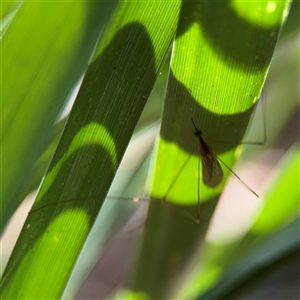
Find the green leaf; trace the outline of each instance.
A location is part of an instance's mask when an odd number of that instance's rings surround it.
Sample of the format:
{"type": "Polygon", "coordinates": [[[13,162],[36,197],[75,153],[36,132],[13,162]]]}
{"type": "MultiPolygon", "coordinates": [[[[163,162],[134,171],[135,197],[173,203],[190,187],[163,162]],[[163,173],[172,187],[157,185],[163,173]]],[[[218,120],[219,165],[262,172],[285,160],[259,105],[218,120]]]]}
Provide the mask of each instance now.
{"type": "Polygon", "coordinates": [[[12,213],[23,199],[28,177],[31,176],[34,165],[46,146],[53,130],[53,125],[58,116],[71,89],[84,71],[92,52],[100,30],[104,26],[116,3],[88,2],[69,3],[63,2],[49,3],[43,2],[24,2],[9,26],[1,42],[3,62],[1,75],[2,91],[2,113],[1,117],[2,133],[1,138],[2,156],[1,167],[5,174],[2,179],[1,194],[2,221],[1,227],[5,225],[12,213]]]}
{"type": "MultiPolygon", "coordinates": [[[[238,155],[234,150],[245,134],[254,106],[258,99],[268,70],[288,3],[276,2],[276,7],[269,7],[267,1],[251,3],[250,8],[248,2],[235,2],[232,6],[225,2],[202,1],[202,2],[184,2],[171,61],[171,69],[168,84],[161,133],[157,148],[153,183],[151,187],[152,198],[163,199],[176,204],[151,203],[141,252],[133,282],[129,284],[135,291],[143,292],[150,299],[161,299],[178,297],[177,293],[186,283],[184,276],[191,271],[190,260],[201,251],[206,231],[219,196],[229,171],[223,168],[225,175],[221,185],[215,189],[208,188],[201,183],[200,190],[201,211],[199,228],[189,221],[181,212],[193,219],[197,219],[198,182],[203,180],[198,173],[199,152],[196,139],[193,134],[192,117],[203,134],[205,139],[221,159],[231,168],[238,155]]],[[[195,288],[199,291],[207,288],[206,284],[199,282],[195,288]]],[[[206,257],[202,256],[199,260],[200,267],[206,257]]],[[[211,280],[215,276],[211,272],[211,280]]]]}
{"type": "MultiPolygon", "coordinates": [[[[84,282],[89,280],[88,275],[98,259],[99,259],[108,252],[107,248],[114,242],[116,236],[121,231],[125,232],[126,237],[130,236],[134,239],[136,233],[140,231],[149,204],[146,198],[140,198],[137,203],[131,198],[125,195],[143,195],[142,187],[144,187],[151,156],[151,151],[153,147],[153,142],[155,137],[154,132],[157,133],[157,124],[155,130],[152,126],[135,134],[130,143],[109,192],[110,197],[107,198],[95,222],[79,258],[77,262],[62,298],[74,298],[76,293],[84,282]],[[129,225],[131,217],[137,215],[139,216],[133,226],[129,225]]],[[[126,251],[129,256],[133,255],[132,251],[126,251]]],[[[131,243],[133,252],[135,243],[131,243]]],[[[122,250],[122,258],[126,257],[122,250]]],[[[84,293],[82,297],[88,297],[84,293]]],[[[126,263],[126,259],[123,259],[124,263],[126,263]]]]}
{"type": "Polygon", "coordinates": [[[124,2],[114,15],[97,48],[85,77],[62,136],[39,192],[32,211],[27,219],[3,276],[2,283],[2,298],[58,298],[62,292],[83,245],[99,212],[114,175],[122,158],[140,114],[150,93],[163,62],[166,57],[176,29],[180,3],[138,3],[124,2]],[[36,270],[29,274],[27,270],[36,270]]]}
{"type": "MultiPolygon", "coordinates": [[[[227,298],[232,299],[237,297],[236,292],[241,291],[247,295],[247,291],[257,289],[257,278],[260,278],[259,285],[263,283],[264,276],[270,276],[267,270],[273,270],[273,275],[277,274],[280,261],[287,259],[290,254],[294,253],[298,240],[297,232],[299,227],[297,218],[298,210],[298,179],[295,175],[299,169],[299,156],[298,131],[293,122],[297,122],[298,93],[294,81],[299,76],[298,67],[295,61],[298,57],[299,49],[299,34],[282,39],[276,50],[266,83],[267,109],[267,144],[260,150],[255,146],[247,146],[248,158],[247,165],[259,162],[259,168],[255,168],[253,176],[259,185],[267,186],[268,190],[264,198],[264,192],[265,188],[261,188],[260,197],[256,202],[259,206],[253,211],[253,200],[246,204],[244,197],[237,198],[238,207],[225,207],[221,205],[218,210],[224,212],[223,220],[220,213],[215,215],[209,231],[214,227],[215,222],[220,224],[219,237],[212,240],[209,232],[205,247],[201,254],[201,258],[195,266],[187,284],[184,288],[185,293],[179,294],[182,298],[197,294],[200,282],[201,286],[200,298],[227,298]],[[282,153],[286,148],[287,152],[280,161],[277,154],[282,153]],[[286,105],[282,105],[283,97],[287,97],[286,105]],[[290,148],[291,142],[296,144],[290,148]],[[248,207],[248,215],[244,214],[248,207]],[[243,238],[243,232],[248,234],[243,238]],[[208,292],[202,292],[209,288],[208,292]],[[229,215],[228,211],[233,211],[229,215]],[[238,236],[234,233],[239,232],[238,236]]],[[[256,133],[262,130],[259,122],[250,128],[256,133]]],[[[278,293],[284,289],[283,284],[275,282],[278,293]]],[[[292,289],[296,286],[292,284],[292,289]]]]}

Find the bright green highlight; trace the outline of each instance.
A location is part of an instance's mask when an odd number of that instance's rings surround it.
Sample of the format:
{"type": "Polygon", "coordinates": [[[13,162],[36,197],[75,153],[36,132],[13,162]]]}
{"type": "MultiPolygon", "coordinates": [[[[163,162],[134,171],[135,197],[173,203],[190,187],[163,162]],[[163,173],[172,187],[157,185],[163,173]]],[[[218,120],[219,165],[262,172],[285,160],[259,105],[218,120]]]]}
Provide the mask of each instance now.
{"type": "Polygon", "coordinates": [[[104,126],[96,123],[92,123],[85,126],[75,135],[68,149],[63,157],[48,173],[47,178],[43,186],[43,188],[40,192],[39,198],[43,197],[43,195],[47,193],[48,189],[56,178],[56,176],[64,163],[78,150],[87,146],[92,145],[96,145],[106,149],[107,153],[111,157],[111,162],[116,169],[117,167],[117,154],[116,150],[115,143],[112,137],[104,126]]]}
{"type": "Polygon", "coordinates": [[[146,295],[148,294],[142,292],[134,291],[124,289],[119,291],[118,291],[114,298],[116,300],[122,299],[131,300],[146,300],[150,299],[149,295],[146,295]]]}
{"type": "Polygon", "coordinates": [[[177,81],[185,85],[191,96],[214,114],[233,114],[244,111],[250,107],[257,101],[260,90],[256,83],[259,73],[246,72],[241,72],[237,63],[230,59],[226,60],[214,49],[211,49],[211,44],[205,42],[205,37],[202,32],[201,24],[194,23],[191,28],[176,40],[174,55],[178,56],[178,59],[172,59],[172,71],[177,81]],[[231,99],[231,105],[226,105],[225,99],[231,99]],[[233,89],[228,88],[228,84],[236,87],[233,89]],[[184,64],[179,63],[183,60],[187,62],[184,64]],[[207,57],[202,53],[208,53],[207,57]]]}
{"type": "MultiPolygon", "coordinates": [[[[27,296],[29,298],[47,298],[51,293],[51,286],[44,283],[45,279],[43,275],[45,271],[51,269],[56,274],[51,278],[54,284],[61,285],[61,277],[67,268],[69,268],[69,262],[77,259],[77,253],[70,248],[70,243],[78,243],[89,231],[89,218],[85,212],[78,210],[69,210],[56,217],[48,226],[46,226],[44,231],[40,233],[40,228],[43,228],[45,220],[40,217],[32,218],[30,223],[26,223],[26,232],[30,237],[30,239],[25,240],[19,245],[22,249],[23,255],[22,260],[19,261],[18,270],[18,275],[31,281],[32,289],[28,291],[28,285],[25,284],[26,281],[18,281],[18,277],[12,277],[8,285],[5,285],[2,291],[4,294],[11,285],[18,284],[18,289],[14,289],[15,298],[27,296]],[[70,237],[69,232],[74,225],[76,228],[76,234],[70,237]],[[32,270],[36,272],[27,272],[29,264],[32,270]],[[43,285],[43,289],[40,288],[43,285]],[[42,264],[43,268],[40,267],[42,264]]],[[[6,273],[5,280],[10,275],[6,273]]]]}
{"type": "MultiPolygon", "coordinates": [[[[198,200],[198,196],[197,189],[200,181],[201,201],[205,201],[211,197],[216,191],[221,191],[221,188],[211,189],[202,184],[202,164],[200,167],[200,173],[198,173],[198,164],[200,159],[199,155],[190,155],[180,150],[176,144],[168,143],[163,139],[159,139],[158,144],[159,149],[156,159],[157,162],[155,172],[163,175],[163,180],[153,182],[153,189],[151,195],[156,199],[164,199],[166,195],[168,200],[175,203],[190,204],[196,204],[198,200]],[[175,159],[169,159],[170,156],[175,159]]],[[[187,133],[191,138],[191,143],[197,147],[197,140],[193,135],[192,129],[191,132],[187,133]]],[[[228,153],[227,156],[222,155],[223,159],[229,159],[228,153]]],[[[223,169],[224,174],[228,173],[227,169],[223,169]]]]}
{"type": "MultiPolygon", "coordinates": [[[[144,27],[150,39],[154,49],[158,50],[157,46],[164,47],[169,40],[163,38],[163,35],[157,35],[157,28],[161,25],[157,24],[149,25],[152,17],[159,18],[159,23],[162,24],[171,24],[169,23],[177,24],[178,20],[179,8],[181,4],[181,0],[173,0],[169,3],[159,3],[160,1],[155,2],[139,1],[134,2],[134,6],[130,7],[130,14],[128,14],[128,1],[122,1],[114,17],[109,25],[110,29],[104,40],[101,41],[101,46],[94,55],[94,58],[108,45],[111,39],[121,27],[130,24],[138,24],[144,27]],[[164,10],[164,14],[160,13],[164,10]]],[[[153,57],[156,70],[161,67],[162,54],[157,51],[153,57]]],[[[137,42],[133,35],[132,40],[133,44],[137,42]]]]}
{"type": "Polygon", "coordinates": [[[287,4],[283,1],[274,0],[268,1],[269,0],[257,1],[251,1],[231,0],[231,6],[234,10],[238,17],[248,21],[255,26],[261,26],[267,28],[271,28],[276,25],[279,26],[282,22],[283,17],[282,12],[287,4]]]}

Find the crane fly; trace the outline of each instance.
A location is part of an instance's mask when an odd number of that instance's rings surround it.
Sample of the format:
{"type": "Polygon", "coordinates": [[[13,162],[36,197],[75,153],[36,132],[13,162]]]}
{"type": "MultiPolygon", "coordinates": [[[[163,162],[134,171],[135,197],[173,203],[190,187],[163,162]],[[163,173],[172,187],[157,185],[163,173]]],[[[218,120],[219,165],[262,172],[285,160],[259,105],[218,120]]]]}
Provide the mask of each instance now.
{"type": "MultiPolygon", "coordinates": [[[[229,170],[233,176],[237,178],[245,187],[257,197],[259,197],[257,193],[252,189],[222,160],[217,156],[212,147],[210,147],[203,137],[203,132],[199,129],[197,127],[193,119],[191,118],[192,123],[194,127],[194,134],[198,140],[199,151],[198,170],[198,175],[199,177],[201,166],[202,164],[202,180],[205,185],[211,188],[217,187],[221,182],[223,178],[223,172],[221,164],[229,170]]],[[[150,200],[144,197],[140,198],[136,197],[132,198],[122,197],[113,197],[107,196],[106,199],[113,199],[130,200],[134,202],[140,202],[147,201],[150,200]]],[[[198,223],[200,222],[200,183],[198,179],[198,184],[197,193],[198,191],[197,204],[198,207],[197,212],[197,220],[192,219],[198,223]]],[[[169,193],[177,178],[183,169],[187,162],[187,160],[182,166],[172,183],[169,187],[163,199],[166,199],[167,194],[169,193]]],[[[52,202],[31,210],[29,214],[51,205],[57,204],[60,202],[52,202]]],[[[88,197],[83,197],[82,200],[91,199],[97,199],[97,196],[92,196],[88,197]]],[[[73,202],[75,199],[61,201],[60,203],[64,203],[73,202]]]]}
{"type": "MultiPolygon", "coordinates": [[[[239,176],[218,157],[213,150],[202,137],[202,131],[198,129],[193,119],[191,118],[194,128],[194,135],[198,138],[199,146],[199,154],[200,158],[198,164],[198,177],[200,173],[200,159],[202,163],[202,179],[204,184],[209,187],[213,188],[220,184],[223,178],[223,171],[220,162],[230,171],[232,175],[238,179],[245,187],[257,197],[259,197],[257,193],[246,184],[239,176]]],[[[197,218],[198,224],[200,221],[200,185],[198,181],[198,205],[197,218]]]]}

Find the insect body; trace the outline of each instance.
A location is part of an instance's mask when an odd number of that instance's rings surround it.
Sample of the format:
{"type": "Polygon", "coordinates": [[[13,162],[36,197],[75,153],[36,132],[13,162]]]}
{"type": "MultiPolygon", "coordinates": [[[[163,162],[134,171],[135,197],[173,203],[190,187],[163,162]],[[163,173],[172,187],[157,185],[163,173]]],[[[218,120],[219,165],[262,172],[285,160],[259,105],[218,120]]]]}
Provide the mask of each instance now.
{"type": "MultiPolygon", "coordinates": [[[[259,197],[257,193],[256,193],[232,170],[219,158],[217,156],[214,151],[205,141],[202,136],[202,131],[198,129],[193,119],[191,120],[195,129],[194,134],[198,138],[199,144],[199,152],[200,158],[198,165],[198,174],[200,174],[200,159],[202,163],[202,178],[204,184],[209,187],[213,188],[220,184],[222,180],[223,176],[223,171],[220,162],[231,172],[233,176],[237,178],[245,187],[257,197],[259,197]]],[[[200,222],[200,184],[198,181],[198,220],[196,221],[200,222]]]]}
{"type": "Polygon", "coordinates": [[[191,119],[193,124],[195,128],[195,133],[194,131],[195,136],[197,136],[199,143],[199,152],[202,164],[202,168],[203,182],[206,185],[213,188],[217,186],[222,180],[223,176],[223,172],[221,166],[215,153],[211,147],[206,143],[202,137],[202,133],[196,126],[193,120],[194,119],[191,119]]]}

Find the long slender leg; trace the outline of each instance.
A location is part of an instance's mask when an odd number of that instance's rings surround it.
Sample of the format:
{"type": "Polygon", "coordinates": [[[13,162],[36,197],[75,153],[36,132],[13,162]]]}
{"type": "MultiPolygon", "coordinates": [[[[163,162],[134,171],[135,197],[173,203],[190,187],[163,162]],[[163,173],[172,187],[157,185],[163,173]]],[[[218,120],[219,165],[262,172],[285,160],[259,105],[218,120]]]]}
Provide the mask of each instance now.
{"type": "Polygon", "coordinates": [[[197,187],[197,196],[198,200],[197,213],[197,220],[200,224],[200,188],[201,182],[200,178],[201,172],[201,160],[199,156],[198,161],[198,170],[197,187]]]}
{"type": "Polygon", "coordinates": [[[172,188],[176,182],[180,174],[183,170],[186,165],[190,159],[190,156],[189,156],[182,165],[181,167],[174,178],[165,194],[163,198],[164,201],[167,197],[172,188]]]}

